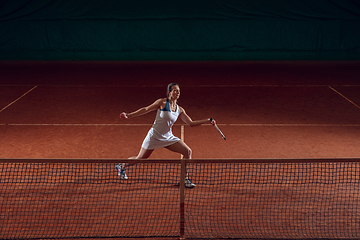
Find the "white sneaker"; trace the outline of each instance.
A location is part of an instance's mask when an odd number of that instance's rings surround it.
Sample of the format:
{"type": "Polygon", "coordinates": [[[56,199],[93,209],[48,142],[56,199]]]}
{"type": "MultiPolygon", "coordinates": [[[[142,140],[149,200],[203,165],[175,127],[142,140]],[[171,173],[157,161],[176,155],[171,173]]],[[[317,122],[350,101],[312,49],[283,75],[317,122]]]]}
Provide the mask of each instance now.
{"type": "Polygon", "coordinates": [[[114,167],[116,168],[116,169],[121,180],[127,180],[128,178],[125,171],[125,166],[124,168],[122,163],[120,163],[114,167]]]}
{"type": "Polygon", "coordinates": [[[196,186],[196,185],[189,180],[189,178],[185,178],[185,187],[188,188],[192,188],[196,186]]]}

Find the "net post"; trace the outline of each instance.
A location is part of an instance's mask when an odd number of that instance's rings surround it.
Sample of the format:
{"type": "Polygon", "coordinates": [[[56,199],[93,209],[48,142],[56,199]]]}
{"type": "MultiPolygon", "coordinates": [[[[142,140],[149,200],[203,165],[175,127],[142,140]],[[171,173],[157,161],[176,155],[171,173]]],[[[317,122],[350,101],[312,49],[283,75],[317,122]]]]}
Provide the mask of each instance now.
{"type": "Polygon", "coordinates": [[[184,214],[184,206],[185,196],[184,192],[185,188],[185,169],[186,167],[185,160],[183,157],[181,160],[180,183],[179,192],[180,214],[180,240],[185,239],[184,236],[185,223],[184,214]]]}

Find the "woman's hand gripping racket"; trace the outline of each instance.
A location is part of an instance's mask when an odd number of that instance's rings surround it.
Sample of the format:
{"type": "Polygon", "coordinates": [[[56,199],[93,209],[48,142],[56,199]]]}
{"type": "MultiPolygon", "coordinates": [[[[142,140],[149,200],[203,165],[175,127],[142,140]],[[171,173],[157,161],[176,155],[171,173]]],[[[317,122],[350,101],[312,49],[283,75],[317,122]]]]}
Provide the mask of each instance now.
{"type": "Polygon", "coordinates": [[[217,125],[215,120],[212,118],[210,118],[210,120],[211,124],[215,127],[224,140],[226,140],[226,138],[224,134],[222,132],[217,125]]]}
{"type": "Polygon", "coordinates": [[[124,112],[122,112],[119,117],[122,119],[128,119],[128,117],[126,113],[124,112]]]}

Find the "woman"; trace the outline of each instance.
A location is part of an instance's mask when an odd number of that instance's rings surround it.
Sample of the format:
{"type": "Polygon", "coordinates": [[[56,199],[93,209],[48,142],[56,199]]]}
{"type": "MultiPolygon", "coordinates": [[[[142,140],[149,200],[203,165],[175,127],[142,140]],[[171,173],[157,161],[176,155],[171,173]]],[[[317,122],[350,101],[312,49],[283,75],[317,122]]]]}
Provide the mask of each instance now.
{"type": "MultiPolygon", "coordinates": [[[[156,118],[153,125],[149,131],[143,142],[140,150],[137,156],[128,158],[131,159],[147,159],[155,149],[162,148],[167,148],[168,150],[182,154],[184,158],[191,159],[192,155],[192,150],[179,138],[173,135],[172,131],[172,127],[178,118],[178,117],[189,126],[194,127],[209,122],[214,125],[215,121],[210,121],[210,118],[194,121],[189,117],[183,108],[177,105],[177,101],[180,96],[180,89],[179,85],[175,83],[168,84],[167,93],[167,98],[161,98],[157,100],[152,104],[146,107],[141,108],[134,112],[128,113],[122,112],[119,118],[126,119],[137,117],[148,113],[157,110],[156,118]]],[[[119,163],[116,167],[119,177],[123,180],[129,179],[128,178],[125,172],[125,168],[135,164],[127,164],[119,163]]],[[[187,167],[185,182],[185,187],[196,187],[189,179],[188,176],[189,168],[187,167]]]]}

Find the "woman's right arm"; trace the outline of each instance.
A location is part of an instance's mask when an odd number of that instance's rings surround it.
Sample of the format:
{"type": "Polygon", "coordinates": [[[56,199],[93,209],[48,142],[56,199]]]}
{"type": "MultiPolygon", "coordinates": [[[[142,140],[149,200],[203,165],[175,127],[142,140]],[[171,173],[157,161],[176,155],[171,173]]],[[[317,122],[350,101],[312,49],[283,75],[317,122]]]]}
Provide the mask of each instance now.
{"type": "Polygon", "coordinates": [[[156,110],[162,106],[163,104],[163,99],[159,99],[155,101],[155,102],[148,106],[144,107],[141,108],[133,112],[129,113],[122,112],[120,115],[120,118],[122,118],[126,119],[140,116],[148,113],[152,111],[156,110]]]}

